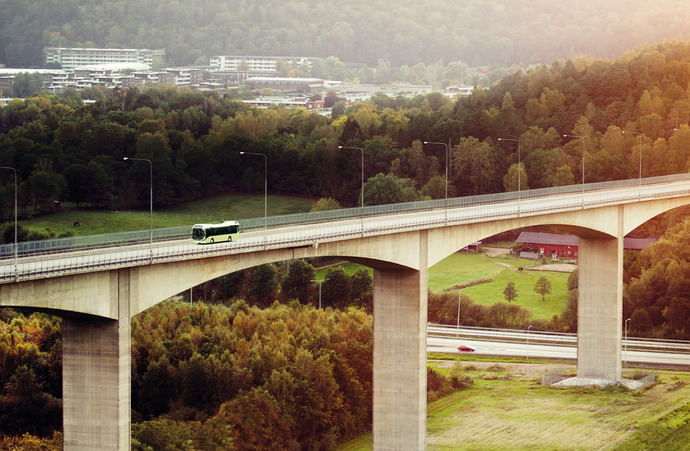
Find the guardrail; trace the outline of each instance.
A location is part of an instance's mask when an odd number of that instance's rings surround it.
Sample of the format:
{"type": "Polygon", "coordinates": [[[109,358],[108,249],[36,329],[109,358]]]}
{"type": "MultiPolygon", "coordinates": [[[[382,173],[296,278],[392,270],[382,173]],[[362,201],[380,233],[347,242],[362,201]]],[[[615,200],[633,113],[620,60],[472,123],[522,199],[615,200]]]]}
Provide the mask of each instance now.
{"type": "MultiPolygon", "coordinates": [[[[427,327],[427,334],[431,337],[478,339],[485,341],[508,342],[528,342],[532,344],[548,344],[573,347],[577,346],[577,334],[530,330],[529,332],[523,329],[507,329],[485,328],[469,326],[462,326],[458,329],[457,325],[450,325],[429,323],[427,327]]],[[[627,345],[627,350],[667,352],[690,354],[690,341],[665,339],[653,339],[631,336],[621,340],[622,345],[627,345]]]]}
{"type": "MultiPolygon", "coordinates": [[[[440,225],[462,224],[538,214],[551,213],[651,199],[690,195],[690,186],[663,186],[644,188],[654,183],[690,180],[690,173],[642,180],[632,180],[591,184],[585,196],[563,194],[564,192],[580,194],[580,190],[569,187],[534,190],[521,193],[520,202],[505,203],[517,199],[517,192],[449,199],[450,210],[438,208],[445,205],[445,200],[438,200],[337,210],[303,214],[268,217],[268,224],[272,227],[293,224],[322,223],[323,227],[314,228],[306,232],[297,228],[288,232],[264,235],[262,240],[249,238],[240,240],[231,247],[219,246],[211,248],[200,246],[162,250],[152,247],[150,252],[123,247],[126,252],[120,251],[117,245],[149,242],[149,230],[106,235],[65,239],[69,246],[51,245],[50,240],[44,242],[22,243],[33,250],[21,257],[39,253],[50,254],[36,262],[29,258],[11,270],[12,254],[6,254],[0,265],[0,282],[23,279],[43,277],[49,274],[63,274],[129,266],[168,261],[175,259],[246,252],[290,246],[311,245],[320,242],[435,227],[440,225]],[[336,220],[374,216],[381,219],[375,222],[362,221],[360,227],[339,226],[336,220]],[[111,249],[98,255],[98,249],[73,257],[57,259],[63,252],[107,247],[111,249]],[[430,211],[428,215],[406,216],[388,220],[391,214],[430,211]],[[640,184],[640,189],[613,190],[614,186],[628,188],[640,184]],[[506,208],[491,208],[491,206],[506,203],[506,208]],[[593,187],[610,189],[610,191],[593,191],[593,187]],[[42,247],[30,248],[35,243],[43,243],[42,247]]],[[[191,227],[155,229],[155,241],[170,239],[182,230],[187,237],[191,227]]],[[[239,221],[245,230],[264,228],[264,217],[239,221]]]]}
{"type": "MultiPolygon", "coordinates": [[[[458,208],[493,204],[517,200],[526,200],[562,194],[587,193],[604,189],[640,186],[683,180],[690,180],[690,174],[685,173],[641,179],[633,179],[538,189],[462,197],[372,206],[274,216],[266,218],[266,226],[272,228],[280,226],[315,223],[320,222],[399,213],[436,210],[447,208],[458,208]]],[[[136,231],[23,242],[18,243],[18,255],[24,256],[112,246],[117,245],[149,242],[151,230],[136,231]]],[[[187,226],[153,229],[153,241],[161,241],[190,237],[192,224],[187,226]]],[[[264,217],[259,218],[239,219],[241,230],[247,231],[264,228],[264,217]]],[[[0,245],[0,260],[14,257],[14,244],[0,245]]],[[[533,213],[537,210],[524,210],[523,214],[533,213]]],[[[636,196],[631,196],[632,201],[636,196]]]]}

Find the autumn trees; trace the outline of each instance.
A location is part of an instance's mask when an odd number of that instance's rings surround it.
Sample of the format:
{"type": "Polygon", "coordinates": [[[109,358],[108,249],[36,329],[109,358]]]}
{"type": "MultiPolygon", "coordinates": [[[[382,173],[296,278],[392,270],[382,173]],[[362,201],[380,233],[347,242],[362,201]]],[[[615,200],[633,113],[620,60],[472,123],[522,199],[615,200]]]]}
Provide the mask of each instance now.
{"type": "Polygon", "coordinates": [[[643,251],[635,258],[626,258],[629,282],[624,290],[624,314],[631,319],[629,326],[634,334],[667,338],[690,339],[690,326],[687,321],[690,316],[690,256],[688,252],[690,241],[690,221],[685,219],[670,228],[659,240],[643,251]]]}

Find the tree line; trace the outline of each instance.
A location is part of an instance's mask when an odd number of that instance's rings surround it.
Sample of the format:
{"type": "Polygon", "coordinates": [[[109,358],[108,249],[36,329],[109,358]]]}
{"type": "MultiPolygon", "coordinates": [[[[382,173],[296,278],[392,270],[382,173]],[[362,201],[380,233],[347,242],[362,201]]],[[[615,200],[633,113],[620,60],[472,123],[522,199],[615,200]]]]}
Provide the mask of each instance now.
{"type": "Polygon", "coordinates": [[[361,268],[348,275],[336,259],[320,258],[307,260],[299,259],[288,262],[281,262],[266,264],[232,273],[194,287],[191,299],[200,299],[206,302],[217,303],[225,303],[231,299],[245,299],[249,304],[265,308],[277,301],[284,303],[294,300],[317,307],[321,301],[322,306],[341,309],[357,307],[371,313],[373,305],[373,281],[369,271],[361,268]],[[322,279],[317,282],[314,265],[328,266],[322,279]]]}
{"type": "MultiPolygon", "coordinates": [[[[24,216],[53,210],[58,202],[109,209],[148,208],[149,166],[146,161],[123,161],[124,156],[149,159],[153,165],[154,203],[157,209],[226,192],[262,192],[264,175],[261,160],[244,158],[239,151],[260,152],[268,157],[268,191],[315,198],[330,197],[347,207],[359,204],[362,168],[359,147],[364,154],[365,205],[445,196],[445,146],[423,142],[449,143],[448,192],[451,196],[492,193],[520,189],[565,185],[582,181],[593,182],[637,177],[641,168],[643,177],[688,171],[690,153],[690,101],[688,94],[690,43],[672,42],[633,51],[616,60],[577,59],[517,72],[488,89],[476,89],[470,96],[452,100],[437,93],[410,98],[375,95],[369,101],[350,105],[330,119],[302,109],[272,108],[260,111],[220,94],[164,87],[105,91],[94,105],[84,105],[75,92],[63,97],[43,96],[13,101],[0,110],[0,164],[18,169],[20,215],[24,216]],[[586,162],[582,175],[582,156],[586,162]]],[[[13,175],[7,171],[0,180],[0,217],[7,221],[13,214],[13,175]]]]}

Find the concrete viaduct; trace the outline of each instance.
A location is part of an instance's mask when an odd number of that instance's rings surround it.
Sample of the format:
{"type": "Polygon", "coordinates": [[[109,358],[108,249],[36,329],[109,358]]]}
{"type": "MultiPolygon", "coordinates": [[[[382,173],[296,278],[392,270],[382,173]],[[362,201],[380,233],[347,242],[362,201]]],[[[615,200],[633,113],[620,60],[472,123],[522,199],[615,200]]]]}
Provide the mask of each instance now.
{"type": "MultiPolygon", "coordinates": [[[[0,285],[0,305],[47,310],[63,316],[63,402],[64,448],[69,450],[122,449],[130,449],[130,376],[131,354],[130,318],[161,301],[211,279],[260,264],[301,258],[337,256],[374,267],[373,449],[425,449],[426,426],[426,367],[427,269],[467,245],[500,232],[532,226],[553,225],[580,237],[579,259],[578,340],[577,377],[615,380],[621,379],[623,236],[654,216],[690,202],[688,179],[640,187],[612,188],[589,193],[559,194],[471,208],[474,213],[467,215],[468,208],[453,208],[361,219],[361,233],[288,241],[238,251],[233,243],[194,247],[212,249],[214,253],[183,255],[142,261],[138,264],[104,266],[58,271],[30,277],[18,277],[0,285]],[[384,227],[385,224],[409,224],[404,227],[384,227]],[[413,217],[437,219],[409,221],[413,217]],[[485,210],[499,213],[484,215],[485,210]]],[[[341,223],[358,233],[360,221],[351,219],[303,226],[307,236],[341,223]]],[[[11,268],[11,261],[4,260],[5,267],[11,268]]]]}

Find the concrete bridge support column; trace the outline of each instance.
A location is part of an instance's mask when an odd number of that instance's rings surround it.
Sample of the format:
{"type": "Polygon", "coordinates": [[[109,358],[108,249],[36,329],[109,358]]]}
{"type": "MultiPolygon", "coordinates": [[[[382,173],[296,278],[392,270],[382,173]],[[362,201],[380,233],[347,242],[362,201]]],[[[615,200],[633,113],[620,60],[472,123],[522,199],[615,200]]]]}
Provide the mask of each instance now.
{"type": "Polygon", "coordinates": [[[130,450],[131,396],[131,338],[129,304],[129,270],[119,270],[117,274],[117,292],[119,311],[119,321],[97,318],[64,318],[63,323],[63,426],[65,450],[130,450]]]}
{"type": "Polygon", "coordinates": [[[426,346],[427,300],[426,233],[422,231],[422,270],[400,269],[374,269],[374,320],[373,393],[373,450],[425,450],[426,438],[426,346]]]}
{"type": "Polygon", "coordinates": [[[621,378],[622,279],[623,271],[623,238],[617,239],[579,238],[578,320],[578,347],[577,374],[578,378],[590,378],[603,379],[614,382],[621,378]]]}

